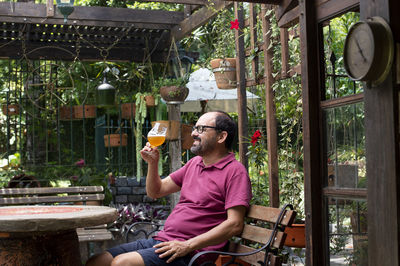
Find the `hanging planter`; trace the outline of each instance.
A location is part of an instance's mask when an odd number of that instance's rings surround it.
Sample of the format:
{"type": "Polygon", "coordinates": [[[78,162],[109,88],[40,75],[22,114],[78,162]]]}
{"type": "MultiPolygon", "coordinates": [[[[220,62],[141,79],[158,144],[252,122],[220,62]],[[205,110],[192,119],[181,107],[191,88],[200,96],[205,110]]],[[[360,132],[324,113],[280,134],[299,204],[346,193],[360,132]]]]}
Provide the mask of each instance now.
{"type": "Polygon", "coordinates": [[[8,116],[17,115],[19,114],[19,105],[17,104],[7,104],[6,106],[6,104],[2,106],[2,111],[4,115],[10,115],[8,116]]]}
{"type": "Polygon", "coordinates": [[[226,58],[224,59],[215,59],[211,60],[210,64],[214,74],[218,89],[233,89],[237,87],[236,70],[236,58],[226,58]]]}
{"type": "Polygon", "coordinates": [[[152,95],[147,95],[144,97],[146,104],[146,106],[149,107],[154,107],[156,105],[155,102],[155,97],[152,95]]]}
{"type": "Polygon", "coordinates": [[[121,104],[121,118],[124,119],[130,119],[135,117],[136,110],[136,106],[135,103],[123,103],[125,104],[121,104]]]}
{"type": "Polygon", "coordinates": [[[96,106],[94,105],[80,105],[78,106],[74,106],[74,115],[76,119],[91,118],[95,118],[96,116],[96,106]]]}
{"type": "Polygon", "coordinates": [[[174,85],[176,86],[162,86],[160,89],[160,93],[161,97],[165,100],[167,104],[182,104],[187,97],[189,93],[189,89],[185,86],[178,86],[174,85]]]}
{"type": "Polygon", "coordinates": [[[106,79],[106,74],[104,73],[103,83],[98,86],[97,91],[97,105],[101,107],[106,107],[113,106],[115,103],[115,91],[116,93],[115,87],[109,84],[106,79]]]}
{"type": "Polygon", "coordinates": [[[125,133],[121,134],[117,133],[118,134],[112,134],[104,135],[104,141],[105,147],[114,147],[127,146],[128,139],[128,135],[125,133]]]}

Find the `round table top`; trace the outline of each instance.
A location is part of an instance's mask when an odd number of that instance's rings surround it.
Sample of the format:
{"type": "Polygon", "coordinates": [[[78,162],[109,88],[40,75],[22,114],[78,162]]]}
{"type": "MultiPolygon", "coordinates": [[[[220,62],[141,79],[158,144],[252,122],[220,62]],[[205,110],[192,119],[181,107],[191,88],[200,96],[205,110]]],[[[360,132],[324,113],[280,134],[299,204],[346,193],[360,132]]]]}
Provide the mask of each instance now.
{"type": "Polygon", "coordinates": [[[62,206],[56,205],[49,206],[45,205],[41,206],[35,206],[28,205],[24,206],[16,206],[0,207],[0,232],[35,232],[58,231],[106,224],[114,221],[118,216],[117,209],[103,206],[98,206],[66,205],[62,206]]]}

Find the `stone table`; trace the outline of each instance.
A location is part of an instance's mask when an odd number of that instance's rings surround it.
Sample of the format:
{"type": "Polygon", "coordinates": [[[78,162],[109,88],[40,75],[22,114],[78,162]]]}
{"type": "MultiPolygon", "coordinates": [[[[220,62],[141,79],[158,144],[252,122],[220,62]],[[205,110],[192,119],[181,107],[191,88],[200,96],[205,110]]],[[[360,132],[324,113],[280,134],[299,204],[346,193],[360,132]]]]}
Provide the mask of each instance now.
{"type": "Polygon", "coordinates": [[[66,206],[24,206],[0,207],[0,265],[70,265],[72,266],[81,265],[78,239],[76,228],[86,227],[109,223],[113,221],[117,218],[118,214],[115,208],[100,206],[76,206],[72,205],[66,206]]]}

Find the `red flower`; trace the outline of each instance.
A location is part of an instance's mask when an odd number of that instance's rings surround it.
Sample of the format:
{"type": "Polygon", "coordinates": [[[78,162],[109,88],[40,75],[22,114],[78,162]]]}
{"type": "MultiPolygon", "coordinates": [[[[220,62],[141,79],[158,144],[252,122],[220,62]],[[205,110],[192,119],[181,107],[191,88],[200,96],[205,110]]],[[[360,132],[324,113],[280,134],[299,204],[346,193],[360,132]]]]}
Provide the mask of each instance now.
{"type": "Polygon", "coordinates": [[[251,138],[251,142],[253,145],[254,147],[257,141],[258,141],[261,136],[261,132],[258,130],[257,129],[251,138]]]}
{"type": "Polygon", "coordinates": [[[82,168],[85,164],[85,163],[84,159],[81,159],[75,163],[75,167],[76,166],[80,168],[82,168]]]}
{"type": "Polygon", "coordinates": [[[231,24],[230,29],[234,29],[238,30],[239,28],[239,24],[238,19],[235,19],[235,21],[230,21],[231,24]]]}

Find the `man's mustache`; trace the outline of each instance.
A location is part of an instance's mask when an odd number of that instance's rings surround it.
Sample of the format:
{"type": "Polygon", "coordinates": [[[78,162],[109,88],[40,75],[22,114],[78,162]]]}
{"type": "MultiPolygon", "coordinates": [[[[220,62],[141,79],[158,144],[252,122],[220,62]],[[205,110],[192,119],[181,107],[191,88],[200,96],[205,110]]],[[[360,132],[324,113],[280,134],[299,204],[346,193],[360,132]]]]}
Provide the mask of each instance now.
{"type": "Polygon", "coordinates": [[[200,141],[202,140],[198,137],[193,137],[194,140],[198,140],[200,141]]]}

